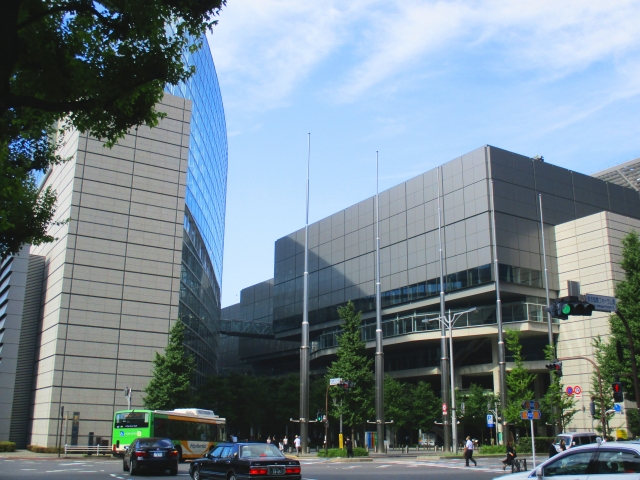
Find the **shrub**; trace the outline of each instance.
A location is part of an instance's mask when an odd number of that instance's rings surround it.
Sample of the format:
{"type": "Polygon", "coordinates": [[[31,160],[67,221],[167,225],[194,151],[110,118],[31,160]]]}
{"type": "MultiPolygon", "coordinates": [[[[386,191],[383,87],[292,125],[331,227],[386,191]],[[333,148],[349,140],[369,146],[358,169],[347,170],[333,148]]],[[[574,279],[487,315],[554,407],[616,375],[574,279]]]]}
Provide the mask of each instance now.
{"type": "Polygon", "coordinates": [[[506,456],[506,446],[504,445],[481,445],[479,449],[479,454],[505,454],[506,456]]]}
{"type": "MultiPolygon", "coordinates": [[[[550,442],[556,437],[535,437],[535,446],[537,454],[546,454],[548,451],[550,442]]],[[[520,437],[517,445],[515,450],[519,453],[531,453],[531,437],[520,437]]]]}
{"type": "Polygon", "coordinates": [[[15,452],[16,448],[16,444],[13,442],[6,441],[2,441],[1,443],[0,441],[0,452],[15,452]]]}
{"type": "MultiPolygon", "coordinates": [[[[325,450],[320,450],[317,454],[318,457],[326,457],[335,458],[339,457],[343,458],[347,457],[346,449],[332,448],[325,454],[325,450]]],[[[368,456],[368,450],[360,447],[353,448],[354,457],[363,457],[368,456]]]]}
{"type": "Polygon", "coordinates": [[[58,447],[45,447],[34,445],[27,445],[27,450],[28,450],[35,453],[64,453],[64,447],[56,448],[58,447]]]}

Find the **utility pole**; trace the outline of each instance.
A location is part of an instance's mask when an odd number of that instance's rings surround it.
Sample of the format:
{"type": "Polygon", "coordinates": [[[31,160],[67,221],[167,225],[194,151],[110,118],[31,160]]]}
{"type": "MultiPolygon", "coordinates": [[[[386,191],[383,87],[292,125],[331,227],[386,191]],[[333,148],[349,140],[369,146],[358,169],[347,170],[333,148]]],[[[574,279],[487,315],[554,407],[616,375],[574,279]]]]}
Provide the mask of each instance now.
{"type": "MultiPolygon", "coordinates": [[[[500,290],[499,265],[497,251],[497,235],[495,219],[494,188],[493,180],[491,180],[490,185],[491,219],[492,224],[493,242],[494,271],[496,295],[496,315],[498,339],[498,362],[499,366],[500,396],[500,402],[503,409],[506,409],[507,405],[506,378],[506,369],[505,348],[503,336],[503,329],[500,290]]],[[[507,435],[506,428],[507,423],[504,414],[501,421],[502,425],[503,435],[507,435]]]]}
{"type": "MultiPolygon", "coordinates": [[[[540,222],[541,233],[542,251],[546,297],[546,303],[547,307],[550,305],[550,299],[548,277],[547,261],[546,256],[543,213],[542,194],[539,194],[540,222]]],[[[554,350],[554,358],[557,356],[555,352],[555,347],[552,328],[552,317],[550,312],[547,308],[548,342],[554,350]]],[[[552,411],[554,434],[557,435],[561,433],[562,428],[558,420],[557,409],[557,405],[552,405],[552,411]]],[[[552,383],[554,373],[550,372],[552,383]]]]}
{"type": "Polygon", "coordinates": [[[301,329],[300,372],[300,431],[302,452],[306,454],[308,443],[309,401],[309,363],[310,359],[309,342],[308,299],[308,234],[309,212],[309,177],[310,155],[310,132],[308,135],[308,155],[307,170],[306,193],[306,210],[305,233],[304,265],[303,288],[303,317],[301,329]]]}
{"type": "MultiPolygon", "coordinates": [[[[449,402],[449,388],[447,376],[448,364],[446,331],[444,323],[441,321],[441,337],[440,341],[441,355],[441,362],[440,366],[441,374],[441,390],[443,409],[444,450],[448,452],[451,448],[451,433],[448,428],[449,422],[448,406],[449,402]]],[[[440,317],[445,318],[445,295],[442,238],[441,187],[441,166],[437,170],[438,192],[438,225],[439,247],[440,279],[440,317]]]]}
{"type": "Polygon", "coordinates": [[[380,243],[379,220],[379,182],[378,153],[376,150],[376,195],[375,199],[376,217],[376,345],[375,368],[375,401],[377,432],[376,453],[384,453],[385,422],[384,419],[384,358],[382,338],[381,303],[380,266],[380,243]]]}

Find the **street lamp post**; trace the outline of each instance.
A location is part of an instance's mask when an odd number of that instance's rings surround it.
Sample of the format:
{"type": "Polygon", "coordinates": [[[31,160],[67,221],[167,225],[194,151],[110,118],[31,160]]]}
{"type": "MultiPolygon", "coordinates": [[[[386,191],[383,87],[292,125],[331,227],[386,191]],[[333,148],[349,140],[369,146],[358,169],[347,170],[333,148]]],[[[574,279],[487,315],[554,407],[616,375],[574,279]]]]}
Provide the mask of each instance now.
{"type": "Polygon", "coordinates": [[[430,319],[423,320],[423,322],[427,323],[431,321],[439,321],[442,327],[446,327],[449,331],[449,354],[451,397],[451,422],[452,436],[453,452],[458,453],[457,422],[456,414],[455,393],[454,362],[452,334],[452,330],[454,325],[461,316],[476,311],[476,307],[474,307],[465,311],[459,312],[451,316],[451,310],[449,310],[449,315],[430,319]]]}

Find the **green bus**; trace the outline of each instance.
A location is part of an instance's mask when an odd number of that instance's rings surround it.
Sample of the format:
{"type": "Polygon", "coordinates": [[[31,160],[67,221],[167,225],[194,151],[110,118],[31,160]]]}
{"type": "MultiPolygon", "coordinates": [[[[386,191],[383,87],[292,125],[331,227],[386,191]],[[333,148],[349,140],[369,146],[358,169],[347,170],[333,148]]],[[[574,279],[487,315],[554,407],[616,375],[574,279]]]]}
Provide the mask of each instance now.
{"type": "Polygon", "coordinates": [[[215,415],[213,411],[192,408],[167,411],[154,411],[141,409],[125,410],[115,412],[112,439],[112,449],[114,455],[124,455],[125,447],[130,445],[137,437],[165,437],[170,438],[178,451],[181,460],[199,458],[217,442],[225,440],[226,420],[215,415]]]}

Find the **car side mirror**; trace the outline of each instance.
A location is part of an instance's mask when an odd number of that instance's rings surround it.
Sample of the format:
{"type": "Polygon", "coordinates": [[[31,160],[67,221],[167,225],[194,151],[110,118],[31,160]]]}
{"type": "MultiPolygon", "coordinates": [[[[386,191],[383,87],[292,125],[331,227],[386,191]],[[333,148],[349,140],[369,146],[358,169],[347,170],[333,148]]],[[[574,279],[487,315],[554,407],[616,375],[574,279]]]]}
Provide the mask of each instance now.
{"type": "Polygon", "coordinates": [[[535,473],[536,477],[541,478],[543,477],[543,471],[542,467],[537,467],[535,471],[535,473]]]}
{"type": "Polygon", "coordinates": [[[125,446],[124,448],[125,452],[128,452],[129,450],[129,446],[125,446]]]}
{"type": "Polygon", "coordinates": [[[234,459],[238,457],[238,453],[236,451],[233,455],[233,457],[234,459]]]}

